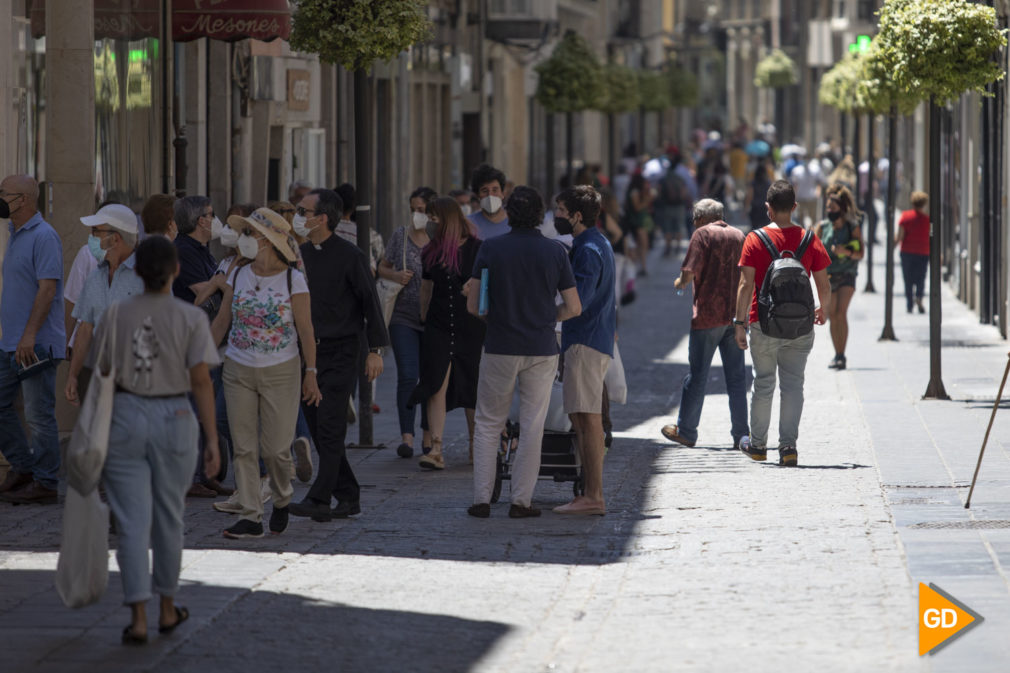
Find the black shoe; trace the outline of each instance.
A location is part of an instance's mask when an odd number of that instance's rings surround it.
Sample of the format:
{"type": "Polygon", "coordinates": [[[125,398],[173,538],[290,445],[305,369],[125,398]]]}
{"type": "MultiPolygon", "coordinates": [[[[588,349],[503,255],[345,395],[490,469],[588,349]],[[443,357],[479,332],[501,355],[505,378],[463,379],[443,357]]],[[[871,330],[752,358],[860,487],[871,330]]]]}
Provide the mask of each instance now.
{"type": "Polygon", "coordinates": [[[247,519],[241,519],[235,524],[223,532],[224,537],[232,539],[255,538],[263,537],[264,532],[262,523],[254,522],[247,519]]]}
{"type": "Polygon", "coordinates": [[[337,506],[331,510],[331,514],[332,518],[338,518],[343,519],[361,513],[360,500],[356,500],[354,501],[344,501],[338,502],[337,506]]]}
{"type": "Polygon", "coordinates": [[[798,457],[798,453],[795,447],[780,447],[779,452],[780,456],[779,463],[780,466],[794,467],[797,465],[798,457]]]}
{"type": "Polygon", "coordinates": [[[919,303],[918,306],[918,312],[921,314],[925,314],[926,310],[923,304],[919,303]]]}
{"type": "Polygon", "coordinates": [[[605,434],[604,444],[605,448],[609,450],[611,448],[613,441],[613,435],[611,431],[607,431],[605,434]]]}
{"type": "Polygon", "coordinates": [[[828,367],[837,370],[842,370],[846,369],[846,357],[842,354],[836,354],[835,358],[831,362],[828,367]]]}
{"type": "Polygon", "coordinates": [[[525,507],[520,505],[512,504],[509,510],[509,518],[522,518],[537,517],[541,516],[541,510],[533,507],[525,507]]]}
{"type": "Polygon", "coordinates": [[[277,507],[276,504],[273,508],[269,523],[269,529],[272,534],[280,534],[285,530],[288,524],[289,516],[289,512],[288,507],[277,507]]]}
{"type": "Polygon", "coordinates": [[[413,450],[411,446],[405,443],[401,443],[397,448],[397,455],[402,458],[411,458],[413,455],[413,450]]]}
{"type": "Polygon", "coordinates": [[[319,503],[307,497],[303,501],[289,504],[288,509],[291,515],[302,517],[308,517],[317,522],[328,522],[333,518],[328,503],[319,503]]]}
{"type": "Polygon", "coordinates": [[[467,513],[471,516],[479,518],[490,518],[490,503],[480,503],[471,505],[467,510],[467,513]]]}

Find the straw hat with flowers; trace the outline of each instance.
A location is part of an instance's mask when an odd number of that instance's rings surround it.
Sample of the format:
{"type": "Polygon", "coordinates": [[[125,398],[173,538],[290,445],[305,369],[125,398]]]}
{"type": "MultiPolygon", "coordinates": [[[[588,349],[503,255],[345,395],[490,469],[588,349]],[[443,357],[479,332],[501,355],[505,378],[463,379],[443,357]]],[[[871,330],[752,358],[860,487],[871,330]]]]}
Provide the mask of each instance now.
{"type": "Polygon", "coordinates": [[[285,218],[269,208],[262,207],[257,209],[248,217],[237,215],[229,216],[227,222],[229,227],[240,233],[249,228],[254,229],[260,233],[290,262],[296,262],[298,255],[291,234],[291,228],[285,218]]]}

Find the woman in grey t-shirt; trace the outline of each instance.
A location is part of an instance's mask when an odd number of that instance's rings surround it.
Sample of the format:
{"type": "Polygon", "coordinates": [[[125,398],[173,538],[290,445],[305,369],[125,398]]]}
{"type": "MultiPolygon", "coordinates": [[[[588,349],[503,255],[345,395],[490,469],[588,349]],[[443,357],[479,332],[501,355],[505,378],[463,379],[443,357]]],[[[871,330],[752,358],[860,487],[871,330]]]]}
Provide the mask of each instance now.
{"type": "Polygon", "coordinates": [[[136,272],[144,280],[145,292],[110,307],[95,334],[93,360],[102,367],[111,354],[117,388],[103,479],[109,503],[117,524],[117,558],[121,572],[125,603],[131,607],[133,621],[122,631],[123,644],[143,644],[147,642],[146,604],[152,593],[152,580],[147,549],[153,550],[153,591],[160,593],[159,632],[169,632],[190,616],[186,608],[175,605],[182,555],[184,502],[198,458],[198,425],[187,395],[193,393],[205,436],[204,465],[206,474],[217,474],[220,460],[214,410],[214,395],[208,367],[220,364],[204,311],[172,297],[170,290],[178,269],[177,249],[167,238],[155,236],[143,241],[136,251],[136,272]]]}

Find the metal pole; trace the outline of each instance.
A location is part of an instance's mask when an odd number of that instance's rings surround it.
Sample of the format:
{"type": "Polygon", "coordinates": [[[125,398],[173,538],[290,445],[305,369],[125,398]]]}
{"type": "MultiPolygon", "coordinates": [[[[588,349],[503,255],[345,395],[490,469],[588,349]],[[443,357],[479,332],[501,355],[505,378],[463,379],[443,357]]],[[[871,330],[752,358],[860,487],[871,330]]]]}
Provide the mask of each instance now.
{"type": "Polygon", "coordinates": [[[874,195],[875,159],[875,117],[872,113],[867,116],[867,129],[868,152],[867,156],[868,170],[867,190],[864,208],[867,220],[868,236],[863,235],[867,245],[867,281],[863,291],[867,293],[876,293],[873,281],[874,252],[877,220],[874,195]]]}
{"type": "MultiPolygon", "coordinates": [[[[566,137],[566,178],[567,186],[572,186],[574,183],[574,172],[573,168],[574,156],[573,138],[574,134],[573,125],[573,114],[570,110],[565,113],[565,121],[566,127],[565,131],[566,137]]],[[[557,188],[555,185],[549,185],[545,197],[550,198],[557,188]]]]}
{"type": "MultiPolygon", "coordinates": [[[[354,71],[355,180],[358,205],[356,213],[357,235],[357,243],[360,250],[370,259],[370,241],[372,158],[371,88],[367,71],[360,67],[354,71]]],[[[358,396],[359,446],[372,446],[373,440],[371,383],[364,374],[364,362],[359,362],[358,396]]]]}
{"type": "Polygon", "coordinates": [[[1010,373],[1010,354],[1008,354],[1008,362],[1004,372],[997,396],[995,401],[990,419],[981,448],[971,484],[968,496],[965,503],[965,509],[969,508],[972,495],[979,473],[982,460],[987,443],[997,410],[1001,401],[1005,385],[1007,378],[1010,373]]]}
{"type": "Polygon", "coordinates": [[[941,298],[940,294],[941,276],[942,217],[941,198],[941,109],[931,100],[929,119],[929,137],[930,229],[930,260],[929,264],[930,302],[930,379],[923,399],[933,399],[946,400],[950,399],[945,390],[941,377],[941,298]]]}
{"type": "Polygon", "coordinates": [[[880,340],[897,341],[893,326],[894,245],[895,227],[894,219],[896,190],[897,142],[898,110],[896,106],[892,106],[889,119],[888,141],[888,186],[885,210],[886,238],[885,305],[885,321],[880,340]]]}
{"type": "Polygon", "coordinates": [[[172,109],[173,103],[173,88],[174,83],[173,66],[174,57],[172,25],[172,0],[163,0],[161,4],[161,17],[159,54],[162,72],[161,82],[162,110],[162,140],[161,144],[162,158],[162,170],[161,191],[166,194],[171,193],[173,185],[174,167],[173,137],[174,129],[172,109]]]}
{"type": "Polygon", "coordinates": [[[553,113],[549,112],[546,115],[546,146],[545,151],[546,171],[545,180],[546,185],[545,193],[550,194],[555,187],[555,136],[554,132],[555,128],[555,119],[553,113]]]}
{"type": "Polygon", "coordinates": [[[612,113],[607,114],[608,136],[608,174],[612,182],[616,172],[617,159],[616,154],[617,150],[616,145],[616,115],[612,113]]]}

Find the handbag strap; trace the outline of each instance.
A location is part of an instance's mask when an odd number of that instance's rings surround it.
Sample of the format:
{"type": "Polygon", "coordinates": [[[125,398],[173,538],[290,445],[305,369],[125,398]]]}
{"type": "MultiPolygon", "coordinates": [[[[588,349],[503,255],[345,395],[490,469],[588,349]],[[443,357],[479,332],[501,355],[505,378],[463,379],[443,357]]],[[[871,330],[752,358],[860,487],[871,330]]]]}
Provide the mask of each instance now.
{"type": "Polygon", "coordinates": [[[118,313],[118,303],[112,303],[106,311],[103,320],[104,327],[102,337],[96,357],[96,369],[103,375],[107,375],[113,370],[113,358],[116,351],[116,325],[118,313]],[[111,342],[111,348],[105,347],[111,342]],[[103,366],[107,364],[107,369],[103,366]]]}

